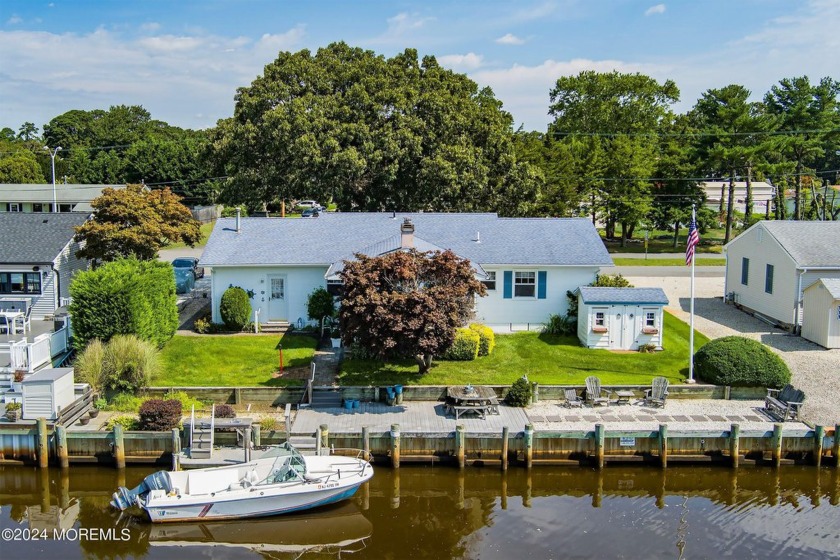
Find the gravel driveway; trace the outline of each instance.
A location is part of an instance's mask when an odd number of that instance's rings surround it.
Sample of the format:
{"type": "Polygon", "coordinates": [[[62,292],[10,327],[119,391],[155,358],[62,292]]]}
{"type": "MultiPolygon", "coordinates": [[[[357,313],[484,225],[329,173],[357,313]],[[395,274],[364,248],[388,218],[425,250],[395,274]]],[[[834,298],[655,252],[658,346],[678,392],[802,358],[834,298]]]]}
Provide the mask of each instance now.
{"type": "MultiPolygon", "coordinates": [[[[827,350],[802,338],[774,328],[722,301],[724,278],[696,278],[695,291],[695,328],[712,339],[737,334],[760,341],[778,353],[789,366],[793,374],[793,384],[804,391],[807,397],[803,412],[804,419],[812,423],[829,427],[840,422],[840,349],[827,350]]],[[[685,321],[689,322],[689,306],[690,284],[688,277],[629,277],[630,282],[636,287],[662,287],[667,294],[670,304],[668,310],[685,321]]]]}

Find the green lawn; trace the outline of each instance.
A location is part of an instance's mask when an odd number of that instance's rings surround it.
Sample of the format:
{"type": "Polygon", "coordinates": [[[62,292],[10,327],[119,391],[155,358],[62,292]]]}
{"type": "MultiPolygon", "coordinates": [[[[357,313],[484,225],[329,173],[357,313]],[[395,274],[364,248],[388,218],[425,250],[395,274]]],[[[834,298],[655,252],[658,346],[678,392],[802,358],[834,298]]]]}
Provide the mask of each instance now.
{"type": "MultiPolygon", "coordinates": [[[[195,246],[195,248],[199,248],[205,246],[216,221],[211,222],[202,224],[200,228],[201,234],[201,239],[195,246]]],[[[184,243],[180,242],[178,243],[174,243],[165,247],[165,249],[178,249],[185,248],[188,246],[184,243]]]]}
{"type": "MultiPolygon", "coordinates": [[[[612,258],[616,266],[685,266],[685,260],[681,258],[669,258],[645,259],[641,256],[637,258],[612,258]]],[[[709,257],[709,258],[698,255],[695,261],[696,266],[725,266],[726,262],[725,258],[709,257]]]]}
{"type": "Polygon", "coordinates": [[[280,386],[301,385],[313,356],[317,343],[314,337],[287,334],[280,339],[275,335],[210,335],[188,336],[175,335],[161,351],[162,364],[161,373],[152,379],[151,386],[280,386]],[[272,377],[279,369],[278,346],[282,342],[285,374],[281,379],[272,377]]]}
{"type": "MultiPolygon", "coordinates": [[[[393,363],[348,359],[343,362],[339,381],[343,385],[384,385],[397,383],[430,385],[481,384],[510,384],[525,373],[530,380],[545,384],[571,384],[582,385],[586,376],[597,375],[606,385],[625,384],[648,385],[654,376],[665,376],[673,383],[681,383],[688,375],[688,325],[666,312],[663,351],[651,354],[586,349],[580,346],[577,337],[563,337],[530,332],[496,336],[496,349],[492,355],[467,362],[434,362],[430,372],[421,377],[414,362],[409,360],[393,363]]],[[[695,351],[709,340],[703,334],[695,333],[695,351]]]]}

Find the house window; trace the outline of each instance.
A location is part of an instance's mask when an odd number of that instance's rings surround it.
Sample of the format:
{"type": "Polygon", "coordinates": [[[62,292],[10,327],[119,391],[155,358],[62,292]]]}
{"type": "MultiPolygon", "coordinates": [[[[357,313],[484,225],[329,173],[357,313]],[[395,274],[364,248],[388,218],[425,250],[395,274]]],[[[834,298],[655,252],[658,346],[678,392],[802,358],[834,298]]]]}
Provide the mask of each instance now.
{"type": "Polygon", "coordinates": [[[649,312],[645,312],[645,326],[648,327],[655,328],[656,324],[656,313],[651,311],[647,311],[649,312]]]}
{"type": "Polygon", "coordinates": [[[742,258],[741,281],[741,285],[748,285],[749,273],[749,258],[742,258]]]}
{"type": "Polygon", "coordinates": [[[41,276],[39,272],[0,272],[0,294],[41,294],[41,276]]]}
{"type": "Polygon", "coordinates": [[[496,271],[491,271],[487,272],[487,276],[485,280],[482,281],[488,291],[496,291],[496,271]]]}
{"type": "Polygon", "coordinates": [[[343,285],[343,281],[340,279],[327,279],[327,291],[330,295],[334,296],[338,296],[342,295],[343,285]]]}
{"type": "Polygon", "coordinates": [[[536,272],[515,272],[514,279],[514,296],[524,298],[536,298],[536,272]]]}
{"type": "Polygon", "coordinates": [[[22,204],[16,203],[8,203],[6,204],[7,208],[7,212],[22,212],[22,204]]]}
{"type": "Polygon", "coordinates": [[[595,315],[595,323],[594,321],[595,326],[601,327],[605,326],[605,312],[596,312],[595,315]]]}
{"type": "Polygon", "coordinates": [[[766,265],[765,287],[765,291],[768,295],[773,293],[773,284],[774,270],[774,266],[770,264],[766,265]]]}
{"type": "Polygon", "coordinates": [[[33,210],[32,211],[36,213],[39,213],[44,212],[43,208],[43,204],[39,203],[33,203],[32,206],[33,210]]]}
{"type": "Polygon", "coordinates": [[[73,205],[71,204],[58,204],[59,212],[63,213],[67,213],[72,212],[73,205]]]}

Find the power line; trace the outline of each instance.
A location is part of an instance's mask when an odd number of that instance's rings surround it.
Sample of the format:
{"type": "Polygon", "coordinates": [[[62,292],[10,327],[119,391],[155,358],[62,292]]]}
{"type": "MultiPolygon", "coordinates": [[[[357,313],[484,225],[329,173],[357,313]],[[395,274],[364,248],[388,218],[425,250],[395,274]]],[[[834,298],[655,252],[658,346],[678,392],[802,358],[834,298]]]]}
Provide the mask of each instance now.
{"type": "Polygon", "coordinates": [[[761,131],[739,132],[724,132],[726,131],[714,132],[703,131],[695,132],[572,132],[552,131],[550,135],[557,136],[613,137],[627,136],[636,137],[716,137],[739,136],[790,136],[810,134],[821,134],[840,133],[840,129],[802,129],[798,130],[761,131]]]}

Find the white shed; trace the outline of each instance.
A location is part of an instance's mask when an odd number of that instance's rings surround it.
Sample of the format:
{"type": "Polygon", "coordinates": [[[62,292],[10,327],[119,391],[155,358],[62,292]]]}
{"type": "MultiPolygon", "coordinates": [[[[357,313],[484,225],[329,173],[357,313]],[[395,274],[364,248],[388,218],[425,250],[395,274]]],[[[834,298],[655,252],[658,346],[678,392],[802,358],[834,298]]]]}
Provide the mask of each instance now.
{"type": "Polygon", "coordinates": [[[803,309],[803,319],[801,336],[826,348],[840,348],[840,279],[834,278],[821,278],[806,288],[803,293],[804,304],[803,309]]]}
{"type": "Polygon", "coordinates": [[[34,420],[43,417],[50,421],[57,419],[59,412],[74,402],[75,398],[74,389],[74,368],[50,368],[38,371],[22,381],[22,419],[27,420],[34,420]]]}
{"type": "Polygon", "coordinates": [[[664,320],[663,309],[669,302],[662,288],[618,288],[585,286],[578,289],[578,336],[582,344],[588,348],[636,350],[642,345],[651,344],[658,349],[662,348],[664,320]]]}

